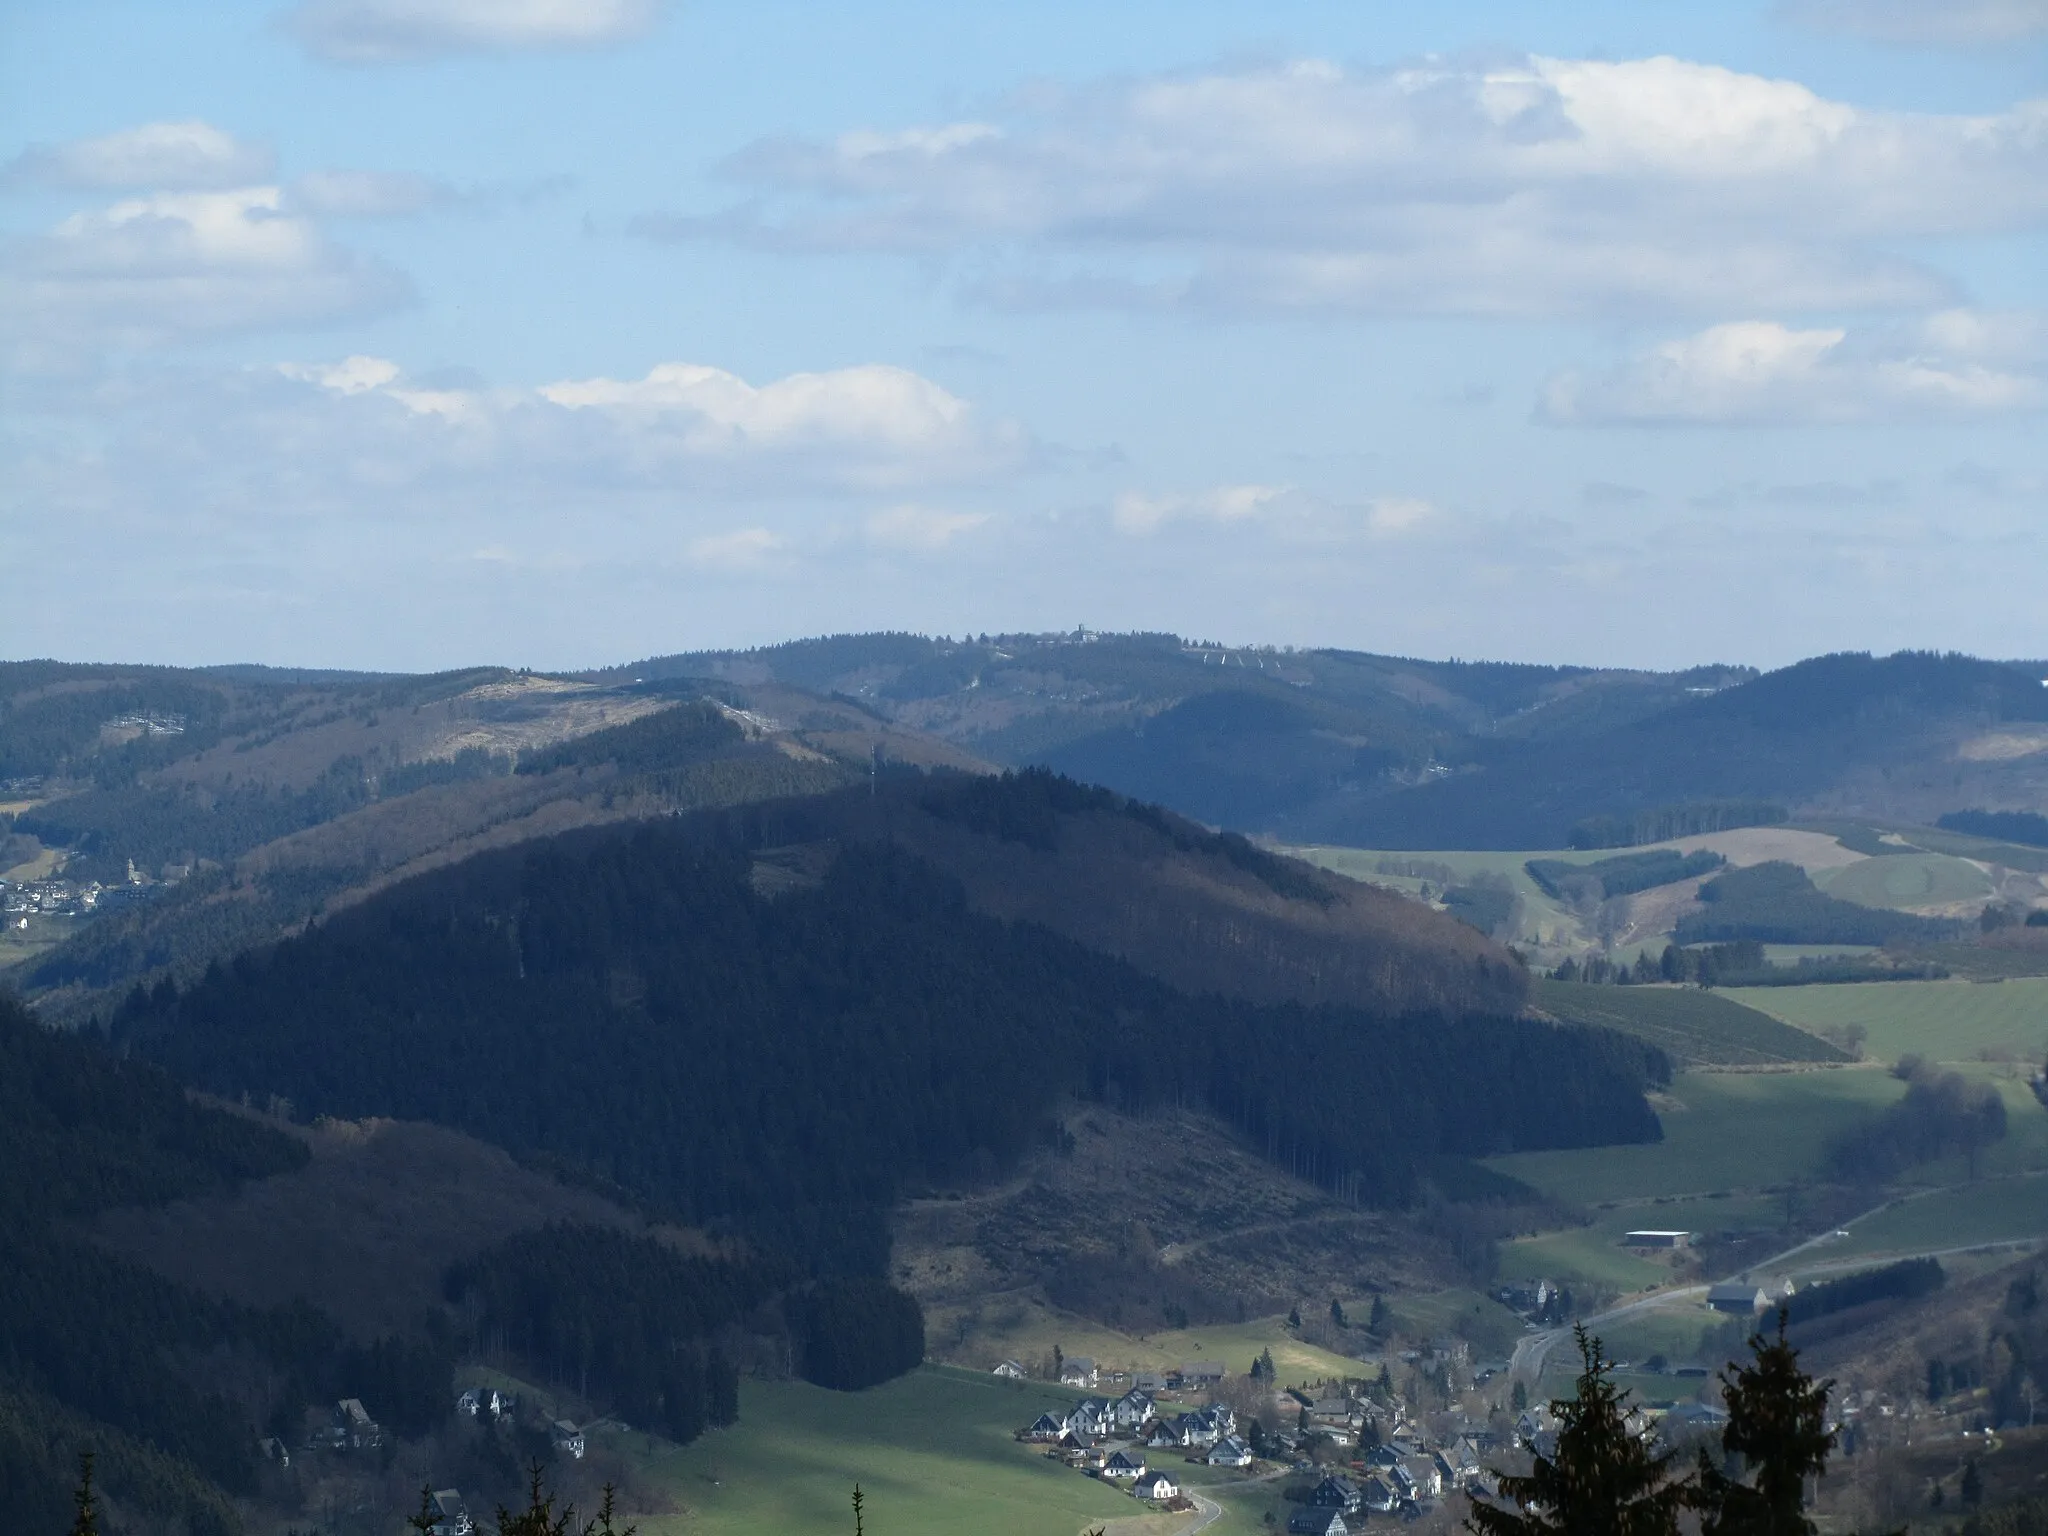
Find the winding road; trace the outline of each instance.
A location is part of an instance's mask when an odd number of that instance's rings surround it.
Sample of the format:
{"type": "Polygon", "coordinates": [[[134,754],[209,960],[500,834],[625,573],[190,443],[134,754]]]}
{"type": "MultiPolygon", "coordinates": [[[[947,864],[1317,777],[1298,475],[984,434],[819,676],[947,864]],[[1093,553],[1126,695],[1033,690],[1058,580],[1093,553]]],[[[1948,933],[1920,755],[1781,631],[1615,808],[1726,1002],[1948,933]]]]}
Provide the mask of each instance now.
{"type": "MultiPolygon", "coordinates": [[[[2015,1239],[1882,1255],[1857,1255],[1832,1264],[1806,1265],[1806,1273],[1817,1274],[1915,1258],[1940,1258],[1961,1254],[2037,1246],[2035,1239],[2015,1239]]],[[[1533,1385],[1539,1381],[1550,1350],[1571,1335],[1570,1328],[1557,1328],[1529,1334],[1517,1343],[1508,1367],[1509,1378],[1533,1385]]],[[[1578,1321],[1590,1329],[1668,1304],[1702,1298],[1710,1288],[1707,1284],[1692,1284],[1654,1291],[1578,1321]]],[[[1730,1279],[1783,1270],[1789,1259],[1831,1241],[1833,1231],[1806,1240],[1749,1267],[1730,1279]]],[[[1849,1228],[1893,1204],[1889,1201],[1847,1223],[1849,1228]]]]}

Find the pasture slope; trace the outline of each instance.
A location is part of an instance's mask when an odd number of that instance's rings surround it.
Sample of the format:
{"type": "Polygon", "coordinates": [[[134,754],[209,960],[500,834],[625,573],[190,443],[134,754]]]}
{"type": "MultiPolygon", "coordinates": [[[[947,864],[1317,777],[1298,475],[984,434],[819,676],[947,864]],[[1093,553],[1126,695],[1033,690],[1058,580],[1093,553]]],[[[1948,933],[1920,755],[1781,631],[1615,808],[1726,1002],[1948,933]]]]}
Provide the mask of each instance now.
{"type": "MultiPolygon", "coordinates": [[[[835,1393],[800,1382],[743,1381],[740,1423],[680,1448],[635,1432],[603,1432],[598,1445],[631,1461],[636,1483],[664,1494],[669,1512],[635,1517],[644,1536],[752,1536],[765,1531],[822,1536],[852,1530],[849,1495],[857,1482],[864,1492],[867,1528],[897,1536],[950,1536],[973,1529],[1011,1536],[1068,1536],[1114,1520],[1113,1536],[1166,1536],[1190,1517],[1153,1518],[1128,1494],[1046,1458],[1038,1447],[1016,1443],[1013,1432],[1047,1409],[1070,1407],[1078,1393],[1041,1383],[1002,1381],[981,1373],[929,1365],[895,1381],[858,1393],[835,1393]]],[[[1223,1536],[1247,1536],[1262,1528],[1265,1509],[1282,1506],[1275,1485],[1246,1482],[1241,1476],[1184,1465],[1175,1457],[1165,1468],[1224,1504],[1225,1516],[1209,1529],[1223,1536]]]]}
{"type": "MultiPolygon", "coordinates": [[[[1868,1062],[1819,1070],[1681,1071],[1657,1104],[1666,1137],[1661,1143],[1595,1152],[1551,1152],[1496,1158],[1490,1165],[1560,1199],[1591,1207],[1587,1226],[1517,1239],[1502,1246],[1501,1269],[1505,1276],[1587,1282],[1626,1294],[1671,1283],[1670,1265],[1620,1248],[1622,1234],[1639,1227],[1684,1229],[1705,1235],[1786,1231],[1787,1247],[1814,1219],[1799,1215],[1814,1186],[1824,1182],[1828,1146],[1838,1134],[1900,1097],[1903,1087],[1883,1067],[1914,1051],[1995,1086],[2005,1101],[2009,1132],[1970,1169],[1960,1155],[1915,1167],[1889,1195],[1873,1190],[1866,1214],[1844,1220],[1847,1237],[1816,1242],[1789,1265],[1792,1274],[1839,1268],[1845,1261],[2037,1239],[2048,1233],[2048,1115],[2020,1075],[2048,1046],[2048,978],[1989,983],[1911,982],[1736,990],[1722,997],[1811,1032],[1862,1024],[1868,1062]]],[[[1616,1340],[1641,1351],[1652,1334],[1676,1344],[1700,1320],[1683,1311],[1634,1319],[1616,1340]]],[[[1597,988],[1601,998],[1636,1007],[1663,989],[1597,988]]]]}
{"type": "Polygon", "coordinates": [[[1829,1042],[1722,993],[1691,987],[1589,985],[1538,979],[1533,985],[1531,1003],[1557,1018],[1620,1030],[1661,1047],[1676,1063],[1707,1066],[1752,1066],[1842,1063],[1850,1059],[1847,1053],[1829,1042]]]}
{"type": "Polygon", "coordinates": [[[1963,1062],[1981,1059],[1983,1052],[2009,1049],[2038,1064],[2048,1048],[2048,977],[1983,983],[1953,981],[1891,982],[1728,990],[1727,997],[1804,1030],[1817,1033],[1859,1023],[1867,1032],[1863,1050],[1873,1058],[1889,1061],[1913,1051],[1938,1061],[1963,1062]]]}

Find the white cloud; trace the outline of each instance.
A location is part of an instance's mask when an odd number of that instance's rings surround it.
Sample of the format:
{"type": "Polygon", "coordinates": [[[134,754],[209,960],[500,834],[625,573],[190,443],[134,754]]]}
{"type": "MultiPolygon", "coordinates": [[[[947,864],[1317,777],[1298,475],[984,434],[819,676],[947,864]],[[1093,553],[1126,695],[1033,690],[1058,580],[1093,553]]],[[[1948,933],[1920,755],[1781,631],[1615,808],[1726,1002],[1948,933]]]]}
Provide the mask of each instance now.
{"type": "Polygon", "coordinates": [[[1112,508],[1112,522],[1120,532],[1137,535],[1151,534],[1175,522],[1192,521],[1223,525],[1246,522],[1277,510],[1292,487],[1253,484],[1223,485],[1196,494],[1148,494],[1130,491],[1117,496],[1112,508]]]}
{"type": "Polygon", "coordinates": [[[830,464],[837,479],[878,487],[976,475],[1015,466],[1028,446],[1014,425],[985,423],[967,403],[921,375],[889,365],[863,365],[826,372],[800,373],[758,387],[720,368],[671,362],[656,366],[641,380],[592,379],[545,384],[537,393],[552,405],[605,419],[627,460],[653,469],[673,460],[736,461],[765,456],[830,464]]]}
{"type": "Polygon", "coordinates": [[[1885,42],[1912,45],[1960,47],[1996,46],[2048,34],[2048,0],[1790,0],[1780,8],[1789,19],[1818,30],[1841,32],[1885,42]]]}
{"type": "Polygon", "coordinates": [[[156,193],[69,217],[45,234],[0,246],[0,309],[15,366],[59,366],[103,346],[148,346],[233,331],[316,324],[385,311],[405,301],[410,288],[393,270],[333,245],[313,221],[286,208],[279,187],[261,186],[224,191],[156,193]]]}
{"type": "Polygon", "coordinates": [[[335,364],[280,364],[278,371],[288,378],[311,383],[344,395],[358,394],[393,384],[401,376],[396,362],[364,355],[351,355],[335,364]]]}
{"type": "Polygon", "coordinates": [[[1420,532],[1443,516],[1441,509],[1427,499],[1384,495],[1357,502],[1334,500],[1286,485],[1232,484],[1193,493],[1150,494],[1132,491],[1118,495],[1111,507],[1111,523],[1118,532],[1132,536],[1150,536],[1172,527],[1219,530],[1258,528],[1262,537],[1293,543],[1334,545],[1349,542],[1361,535],[1373,539],[1400,538],[1420,532]]]}
{"type": "Polygon", "coordinates": [[[1312,61],[1210,74],[1140,78],[1081,91],[1035,90],[998,119],[755,145],[726,168],[760,195],[715,218],[644,218],[636,228],[653,238],[717,238],[791,249],[870,249],[972,255],[978,292],[999,302],[1522,314],[1731,308],[1924,307],[1946,296],[1944,279],[1896,252],[1901,238],[2038,228],[2048,220],[2048,102],[1977,116],[1883,112],[1826,99],[1800,84],[1669,58],[1608,62],[1533,57],[1501,62],[1442,62],[1368,73],[1312,61]]]}
{"type": "Polygon", "coordinates": [[[1440,509],[1425,499],[1409,497],[1382,497],[1369,502],[1365,516],[1366,526],[1372,534],[1383,537],[1397,537],[1416,531],[1441,516],[1440,509]]]}
{"type": "Polygon", "coordinates": [[[688,545],[688,558],[695,565],[738,571],[758,569],[787,547],[788,539],[766,528],[752,527],[697,538],[688,545]]]}
{"type": "Polygon", "coordinates": [[[953,511],[910,504],[900,504],[877,511],[866,520],[865,533],[870,543],[917,552],[930,552],[945,548],[961,535],[982,526],[990,520],[989,514],[953,511]]]}
{"type": "Polygon", "coordinates": [[[1560,425],[1712,424],[1801,425],[1884,420],[1910,422],[1996,415],[2048,405],[2048,388],[2037,375],[2000,366],[2038,353],[2042,324],[2032,316],[1995,317],[1950,310],[1909,327],[1855,334],[1841,327],[1796,329],[1774,321],[1735,321],[1662,343],[1604,373],[1561,373],[1546,384],[1539,399],[1538,418],[1560,425]]]}
{"type": "MultiPolygon", "coordinates": [[[[1014,423],[988,422],[966,402],[916,374],[880,365],[792,375],[757,387],[722,369],[683,363],[658,364],[641,380],[590,379],[547,383],[534,389],[461,387],[411,380],[390,360],[358,355],[337,362],[280,364],[278,374],[349,407],[338,414],[298,401],[313,430],[332,431],[345,459],[361,438],[379,442],[387,471],[421,484],[456,466],[468,474],[524,477],[536,484],[694,490],[750,495],[824,489],[860,492],[1001,478],[1026,464],[1030,444],[1014,423]]],[[[973,516],[907,507],[879,514],[870,536],[905,542],[941,543],[977,520],[973,516]]]]}
{"type": "Polygon", "coordinates": [[[320,217],[403,217],[454,201],[455,193],[446,185],[419,174],[354,170],[327,170],[304,175],[291,184],[288,196],[293,207],[320,217]]]}
{"type": "Polygon", "coordinates": [[[335,63],[364,64],[407,62],[459,54],[595,47],[629,40],[645,34],[658,18],[659,0],[306,0],[289,14],[286,25],[312,54],[335,63]]]}
{"type": "Polygon", "coordinates": [[[271,176],[275,158],[267,147],[249,143],[202,120],[152,123],[59,145],[31,147],[0,171],[0,179],[93,189],[149,188],[157,191],[223,189],[264,181],[271,176]]]}

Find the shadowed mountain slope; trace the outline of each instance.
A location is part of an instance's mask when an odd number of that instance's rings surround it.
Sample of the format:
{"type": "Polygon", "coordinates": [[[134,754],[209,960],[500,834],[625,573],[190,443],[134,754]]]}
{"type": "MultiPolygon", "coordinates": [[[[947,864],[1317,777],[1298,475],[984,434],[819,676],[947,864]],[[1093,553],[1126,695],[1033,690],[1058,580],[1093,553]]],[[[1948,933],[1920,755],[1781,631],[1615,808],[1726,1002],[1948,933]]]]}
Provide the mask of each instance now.
{"type": "MultiPolygon", "coordinates": [[[[799,833],[832,830],[821,802],[796,801],[582,832],[481,856],[379,894],[272,948],[212,970],[190,990],[133,995],[116,1022],[120,1037],[220,1093],[288,1096],[300,1113],[437,1119],[508,1147],[582,1166],[685,1220],[730,1224],[831,1269],[880,1270],[886,1237],[879,1213],[910,1183],[1007,1165],[1042,1134],[1055,1096],[1072,1093],[1122,1104],[1206,1102],[1269,1155],[1353,1201],[1401,1204],[1430,1156],[1656,1137],[1642,1088],[1666,1068],[1660,1054],[1606,1031],[1528,1022],[1482,1005],[1489,990],[1519,992],[1519,971],[1462,947],[1444,956],[1458,1008],[1366,999],[1363,1006],[1270,1006],[1178,989],[1047,928],[977,912],[965,883],[920,854],[921,818],[960,818],[994,854],[1068,836],[1055,795],[1094,793],[1037,777],[1010,781],[901,781],[871,803],[900,809],[900,837],[872,837],[837,803],[838,846],[799,833]],[[1385,1093],[1387,1063],[1399,1061],[1406,1088],[1385,1093]]],[[[1319,890],[1320,880],[1238,844],[1242,862],[1206,878],[1231,892],[1235,873],[1319,890]]],[[[1197,932],[1224,903],[1210,895],[1189,903],[1197,932]]],[[[1124,875],[1129,900],[1144,906],[1158,895],[1124,875]]],[[[1102,855],[1104,890],[1115,889],[1116,859],[1102,855]]],[[[1274,966],[1274,989],[1304,985],[1274,966]]]]}

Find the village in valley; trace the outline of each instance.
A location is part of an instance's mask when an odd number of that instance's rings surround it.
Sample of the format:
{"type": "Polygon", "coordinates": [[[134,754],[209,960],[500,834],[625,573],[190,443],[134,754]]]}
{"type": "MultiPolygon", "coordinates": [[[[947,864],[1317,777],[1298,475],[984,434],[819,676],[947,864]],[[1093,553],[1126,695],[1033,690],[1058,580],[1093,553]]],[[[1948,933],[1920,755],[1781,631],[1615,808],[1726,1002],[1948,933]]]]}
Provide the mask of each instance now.
{"type": "MultiPolygon", "coordinates": [[[[1559,1422],[1532,1384],[1543,1365],[1524,1373],[1511,1360],[1477,1360],[1467,1339],[1446,1336],[1419,1343],[1365,1333],[1371,1353],[1358,1359],[1358,1374],[1283,1384],[1269,1347],[1240,1375],[1216,1360],[1189,1360],[1170,1370],[1120,1366],[1059,1352],[1032,1364],[1005,1358],[991,1370],[996,1378],[1057,1383],[1083,1392],[1069,1407],[1049,1409],[1015,1430],[1015,1440],[1074,1471],[1116,1486],[1148,1510],[1215,1514],[1211,1499],[1255,1483],[1277,1485],[1289,1536],[1344,1536],[1371,1521],[1397,1521],[1426,1530],[1455,1530],[1469,1508],[1465,1497],[1496,1498],[1501,1475],[1526,1472],[1535,1458],[1555,1454],[1559,1422]]],[[[1632,1431],[1688,1464],[1697,1446],[1715,1444],[1728,1419],[1717,1376],[1706,1364],[1613,1361],[1618,1374],[1659,1378],[1662,1391],[1632,1397],[1627,1421],[1632,1431]]],[[[1836,1383],[1829,1423],[1843,1452],[1968,1435],[1968,1404],[1950,1414],[1853,1381],[1836,1383]]],[[[1721,1282],[1671,1300],[1727,1319],[1731,1332],[1763,1327],[1795,1291],[1783,1278],[1721,1282]]],[[[1546,1280],[1501,1286],[1491,1299],[1521,1316],[1525,1340],[1559,1347],[1555,1365],[1571,1352],[1571,1334],[1552,1326],[1565,1293],[1546,1280]]],[[[1684,1251],[1689,1233],[1628,1233],[1628,1247],[1684,1251]]],[[[1298,1308],[1289,1331],[1300,1332],[1298,1308]]]]}

